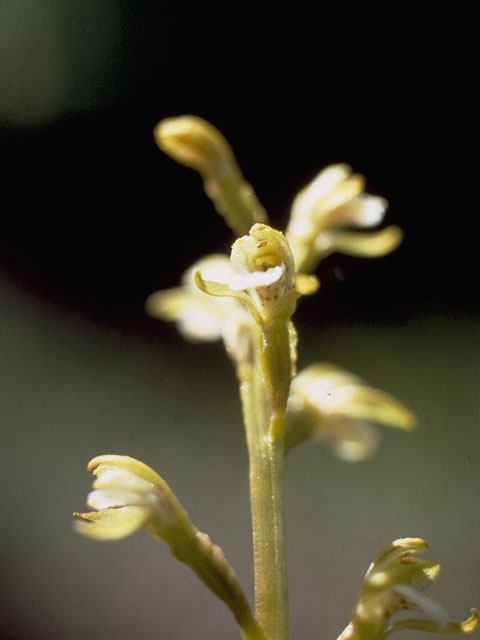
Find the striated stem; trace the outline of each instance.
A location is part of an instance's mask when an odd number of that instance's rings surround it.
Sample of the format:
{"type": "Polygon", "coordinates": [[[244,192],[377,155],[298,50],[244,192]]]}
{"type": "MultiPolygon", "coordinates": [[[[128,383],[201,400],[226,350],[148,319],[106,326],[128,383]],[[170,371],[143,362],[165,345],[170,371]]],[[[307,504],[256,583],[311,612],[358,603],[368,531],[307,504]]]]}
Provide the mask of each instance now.
{"type": "MultiPolygon", "coordinates": [[[[272,364],[289,357],[288,332],[275,330],[272,344],[267,335],[261,331],[257,336],[255,366],[239,369],[240,386],[250,463],[250,484],[254,561],[256,617],[268,640],[288,640],[288,593],[285,548],[284,523],[284,445],[283,438],[286,408],[286,399],[279,400],[278,395],[272,392],[271,382],[278,378],[278,371],[272,370],[272,364]],[[279,342],[279,335],[285,336],[285,340],[279,342]]],[[[281,382],[288,393],[290,375],[286,368],[280,367],[287,379],[281,382]]]]}
{"type": "Polygon", "coordinates": [[[200,532],[189,522],[183,531],[176,535],[171,546],[172,553],[176,558],[190,567],[210,590],[222,600],[229,607],[242,630],[244,640],[268,640],[251,610],[246,597],[235,573],[227,561],[221,548],[212,542],[207,534],[200,532]]]}
{"type": "Polygon", "coordinates": [[[283,444],[280,439],[267,437],[250,451],[250,483],[255,570],[255,597],[257,617],[268,638],[274,640],[286,640],[288,636],[288,593],[285,554],[283,492],[283,444]]]}

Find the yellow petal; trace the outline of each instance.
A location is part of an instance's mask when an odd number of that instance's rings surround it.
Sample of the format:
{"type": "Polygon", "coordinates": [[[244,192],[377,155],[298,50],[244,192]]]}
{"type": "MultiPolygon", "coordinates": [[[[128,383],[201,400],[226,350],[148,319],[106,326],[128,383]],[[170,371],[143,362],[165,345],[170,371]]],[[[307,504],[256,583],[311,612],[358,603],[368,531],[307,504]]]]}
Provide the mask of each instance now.
{"type": "Polygon", "coordinates": [[[390,253],[396,249],[400,244],[403,237],[403,233],[399,227],[392,225],[377,232],[336,231],[328,234],[331,244],[332,250],[349,255],[360,257],[381,257],[390,253]]]}
{"type": "Polygon", "coordinates": [[[437,621],[425,619],[413,619],[399,620],[394,623],[385,631],[387,636],[397,631],[409,629],[420,630],[428,632],[435,632],[444,634],[459,633],[469,633],[476,629],[480,622],[480,614],[474,607],[471,611],[471,615],[467,620],[458,623],[452,622],[448,622],[444,625],[439,624],[437,621]]]}
{"type": "Polygon", "coordinates": [[[148,518],[149,510],[146,508],[134,506],[124,506],[126,507],[107,509],[99,512],[81,513],[73,513],[77,520],[74,524],[77,531],[82,534],[95,539],[104,540],[110,540],[123,538],[131,534],[137,529],[143,525],[148,518]]]}
{"type": "Polygon", "coordinates": [[[213,341],[221,338],[225,314],[225,310],[218,302],[202,296],[201,292],[192,292],[184,287],[180,287],[153,293],[147,298],[145,306],[147,313],[153,317],[177,322],[179,330],[186,339],[193,341],[213,341]]]}
{"type": "Polygon", "coordinates": [[[320,283],[317,277],[313,275],[299,274],[295,278],[295,287],[300,295],[311,295],[317,292],[320,286],[320,283]]]}
{"type": "Polygon", "coordinates": [[[211,124],[199,117],[190,115],[164,119],[155,127],[154,136],[157,143],[160,148],[178,162],[191,168],[203,174],[213,172],[221,174],[234,172],[238,171],[231,148],[224,136],[211,124]]]}
{"type": "Polygon", "coordinates": [[[343,415],[347,415],[351,417],[381,423],[390,426],[410,430],[415,426],[415,416],[400,402],[388,393],[363,385],[345,385],[335,391],[336,399],[343,415]]]}

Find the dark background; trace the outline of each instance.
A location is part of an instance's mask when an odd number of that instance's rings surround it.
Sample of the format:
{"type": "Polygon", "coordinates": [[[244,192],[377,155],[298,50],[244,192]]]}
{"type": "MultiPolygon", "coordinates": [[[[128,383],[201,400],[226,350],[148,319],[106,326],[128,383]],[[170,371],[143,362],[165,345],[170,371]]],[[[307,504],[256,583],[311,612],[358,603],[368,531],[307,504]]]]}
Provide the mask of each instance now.
{"type": "MultiPolygon", "coordinates": [[[[155,289],[175,286],[184,270],[207,252],[228,250],[233,238],[203,193],[200,177],[167,158],[153,143],[152,129],[161,118],[191,112],[212,121],[229,138],[244,173],[279,228],[284,228],[293,196],[328,163],[345,162],[367,177],[367,190],[390,201],[387,221],[403,227],[406,240],[394,254],[374,261],[332,255],[320,268],[321,292],[301,303],[297,317],[300,368],[318,360],[335,362],[404,400],[418,414],[419,429],[409,436],[385,428],[378,457],[367,464],[346,465],[317,446],[297,451],[287,462],[287,530],[293,639],[335,638],[344,627],[367,564],[384,545],[399,536],[424,536],[432,545],[427,558],[445,567],[431,594],[458,620],[480,602],[478,540],[478,257],[474,80],[473,19],[451,7],[445,13],[390,3],[384,8],[316,5],[229,5],[224,9],[147,0],[0,0],[0,153],[2,209],[0,236],[0,364],[2,512],[0,638],[10,640],[147,639],[239,637],[228,611],[146,534],[103,546],[81,538],[71,531],[71,511],[82,510],[91,481],[84,469],[88,459],[103,452],[126,453],[147,461],[162,474],[187,508],[194,522],[223,547],[251,598],[252,588],[246,455],[233,373],[220,345],[188,345],[172,326],[145,317],[144,298],[155,289]]],[[[422,633],[404,634],[405,640],[418,640],[422,633]]]]}

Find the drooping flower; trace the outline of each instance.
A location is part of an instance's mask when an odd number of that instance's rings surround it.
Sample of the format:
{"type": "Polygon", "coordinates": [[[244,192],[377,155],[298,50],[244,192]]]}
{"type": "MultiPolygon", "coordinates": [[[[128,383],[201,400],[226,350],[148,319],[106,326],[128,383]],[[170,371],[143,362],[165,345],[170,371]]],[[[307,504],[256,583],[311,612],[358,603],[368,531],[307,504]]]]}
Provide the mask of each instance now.
{"type": "Polygon", "coordinates": [[[440,565],[415,558],[412,554],[423,551],[427,546],[426,542],[419,538],[405,538],[396,540],[382,551],[370,565],[364,578],[357,603],[354,608],[350,623],[336,640],[382,640],[396,631],[407,629],[414,629],[432,632],[447,633],[459,633],[472,631],[479,623],[479,613],[473,608],[471,618],[459,623],[449,622],[447,613],[439,604],[427,597],[422,593],[439,575],[440,565]],[[401,610],[413,610],[424,614],[428,618],[402,619],[390,623],[391,617],[401,610]]]}
{"type": "Polygon", "coordinates": [[[90,461],[87,469],[95,474],[93,491],[89,493],[86,504],[96,511],[88,513],[75,513],[77,520],[75,524],[78,531],[86,536],[106,540],[126,537],[142,526],[146,527],[154,536],[169,544],[188,522],[187,514],[163,479],[144,463],[128,456],[105,455],[96,457],[90,461]]]}
{"type": "Polygon", "coordinates": [[[313,271],[318,263],[334,251],[365,257],[383,256],[394,250],[401,243],[402,233],[398,227],[390,226],[378,232],[351,231],[351,227],[365,229],[373,227],[382,222],[388,203],[384,198],[363,193],[365,180],[362,175],[352,173],[352,169],[346,164],[336,164],[323,169],[312,182],[299,192],[292,205],[290,220],[286,234],[294,255],[298,271],[303,274],[313,271]]]}
{"type": "Polygon", "coordinates": [[[407,430],[414,427],[415,419],[412,413],[401,403],[392,396],[382,391],[367,386],[360,378],[333,365],[324,363],[309,366],[296,376],[292,382],[288,406],[288,417],[285,446],[287,451],[300,442],[312,437],[326,442],[339,457],[347,461],[357,461],[372,456],[377,449],[378,439],[377,432],[369,422],[376,422],[407,430]]]}
{"type": "Polygon", "coordinates": [[[89,494],[86,502],[95,511],[87,513],[75,513],[76,519],[75,526],[79,533],[98,540],[111,540],[125,537],[144,526],[152,536],[168,545],[176,558],[190,567],[212,592],[225,602],[248,637],[257,640],[266,640],[258,625],[235,573],[227,561],[220,547],[212,543],[208,535],[199,531],[189,519],[187,513],[163,479],[146,464],[128,456],[114,455],[103,455],[92,459],[87,468],[95,474],[93,489],[89,494]]]}

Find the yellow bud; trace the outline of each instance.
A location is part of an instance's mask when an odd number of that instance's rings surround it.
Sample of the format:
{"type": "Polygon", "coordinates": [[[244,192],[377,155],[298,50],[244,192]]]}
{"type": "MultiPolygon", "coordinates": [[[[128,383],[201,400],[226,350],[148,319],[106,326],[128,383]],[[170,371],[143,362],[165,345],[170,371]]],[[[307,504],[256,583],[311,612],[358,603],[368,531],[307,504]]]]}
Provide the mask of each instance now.
{"type": "Polygon", "coordinates": [[[205,191],[212,201],[216,209],[236,235],[242,235],[256,222],[267,222],[267,214],[257,198],[251,185],[246,182],[239,168],[230,145],[222,134],[211,124],[199,117],[191,115],[185,115],[180,117],[164,119],[155,127],[154,136],[159,147],[176,161],[199,172],[203,179],[205,191]]]}
{"type": "Polygon", "coordinates": [[[190,115],[185,116],[169,118],[161,121],[155,128],[154,133],[155,139],[159,147],[179,163],[196,170],[205,177],[215,172],[218,178],[239,173],[232,150],[224,136],[211,124],[199,117],[190,115]]]}

